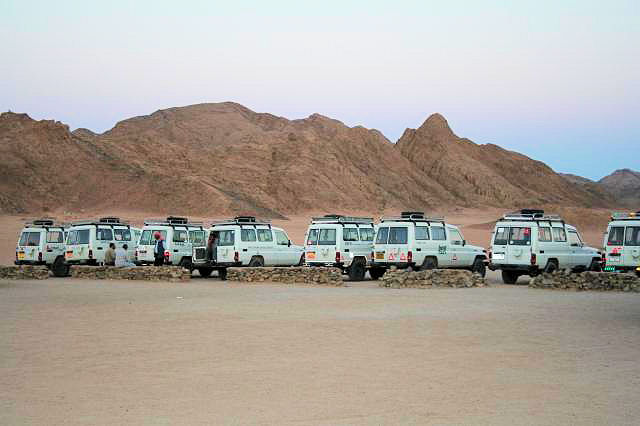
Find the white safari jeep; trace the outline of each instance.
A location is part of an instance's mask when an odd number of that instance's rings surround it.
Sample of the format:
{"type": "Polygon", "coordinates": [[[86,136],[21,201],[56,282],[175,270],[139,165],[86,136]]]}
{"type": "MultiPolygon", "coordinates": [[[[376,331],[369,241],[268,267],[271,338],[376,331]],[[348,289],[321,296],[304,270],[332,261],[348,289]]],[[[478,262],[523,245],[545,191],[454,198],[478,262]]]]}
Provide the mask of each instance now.
{"type": "Polygon", "coordinates": [[[372,218],[352,217],[332,214],[313,218],[305,236],[305,263],[309,266],[332,266],[340,268],[343,272],[348,274],[351,280],[363,280],[370,261],[373,247],[374,229],[372,218]]]}
{"type": "Polygon", "coordinates": [[[54,275],[60,277],[68,275],[68,265],[65,264],[64,255],[65,250],[64,235],[65,230],[62,225],[55,223],[53,219],[45,218],[26,223],[21,233],[16,247],[15,262],[16,265],[44,265],[53,271],[54,275]]]}
{"type": "Polygon", "coordinates": [[[606,271],[622,271],[626,272],[635,271],[640,277],[640,211],[635,213],[614,213],[611,217],[611,221],[609,222],[604,242],[605,252],[602,257],[604,269],[606,271]]]}
{"type": "Polygon", "coordinates": [[[374,246],[370,272],[373,279],[377,279],[383,275],[386,269],[392,266],[399,268],[411,268],[415,270],[441,268],[465,269],[485,275],[486,271],[486,256],[483,248],[467,244],[458,227],[445,223],[444,218],[437,218],[425,217],[423,212],[402,212],[401,217],[392,217],[382,218],[378,226],[374,246]]]}
{"type": "Polygon", "coordinates": [[[568,269],[572,271],[600,270],[600,264],[601,256],[597,249],[585,246],[576,228],[565,223],[561,217],[556,215],[545,215],[543,210],[531,209],[523,209],[519,211],[506,214],[497,221],[492,237],[489,268],[493,270],[501,270],[503,282],[507,284],[514,284],[521,275],[535,276],[543,272],[552,272],[559,269],[568,269]]]}
{"type": "Polygon", "coordinates": [[[67,231],[65,254],[66,263],[70,265],[78,264],[89,265],[98,265],[104,263],[105,252],[108,248],[110,243],[114,243],[118,249],[127,244],[127,256],[132,259],[135,251],[136,235],[140,235],[140,229],[131,227],[128,223],[122,221],[116,217],[105,217],[95,220],[85,220],[73,222],[67,231]]]}
{"type": "Polygon", "coordinates": [[[169,216],[166,220],[154,219],[145,220],[141,235],[135,253],[135,263],[138,265],[149,265],[154,263],[154,250],[156,242],[154,236],[156,232],[160,233],[164,240],[165,250],[163,254],[165,259],[165,264],[172,265],[178,265],[191,270],[192,268],[192,246],[201,246],[206,244],[207,231],[204,228],[202,222],[190,222],[188,218],[169,216]]]}
{"type": "Polygon", "coordinates": [[[193,245],[193,268],[198,270],[202,276],[209,276],[213,270],[218,270],[219,275],[222,279],[226,279],[226,268],[232,266],[249,266],[253,267],[270,266],[287,266],[302,265],[304,261],[304,247],[293,245],[285,231],[281,228],[273,226],[270,222],[258,220],[251,216],[239,216],[232,219],[213,222],[208,233],[218,238],[216,253],[210,253],[206,243],[200,246],[193,245]]]}

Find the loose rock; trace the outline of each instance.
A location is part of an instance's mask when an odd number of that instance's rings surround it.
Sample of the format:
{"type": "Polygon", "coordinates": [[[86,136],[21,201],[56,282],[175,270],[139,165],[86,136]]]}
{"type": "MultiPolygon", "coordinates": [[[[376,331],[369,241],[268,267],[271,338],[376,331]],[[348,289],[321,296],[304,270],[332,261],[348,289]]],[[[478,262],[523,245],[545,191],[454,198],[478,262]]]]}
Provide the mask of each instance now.
{"type": "Polygon", "coordinates": [[[334,286],[343,286],[342,272],[339,268],[325,267],[233,267],[227,269],[227,280],[249,282],[266,282],[293,283],[334,286]]]}
{"type": "Polygon", "coordinates": [[[403,270],[387,270],[379,282],[379,287],[398,288],[437,288],[441,287],[460,288],[483,287],[489,286],[481,275],[466,270],[444,269],[434,269],[414,272],[403,270]]]}
{"type": "Polygon", "coordinates": [[[611,291],[640,292],[640,279],[635,274],[627,273],[599,272],[593,272],[589,271],[580,273],[571,273],[567,271],[558,271],[553,273],[544,273],[533,278],[529,281],[529,286],[535,288],[560,289],[578,291],[590,290],[599,291],[611,291]]]}
{"type": "Polygon", "coordinates": [[[148,281],[159,281],[182,282],[187,281],[191,279],[191,274],[189,270],[176,266],[166,266],[130,267],[126,268],[109,266],[72,266],[70,269],[71,277],[85,279],[141,280],[148,281]]]}
{"type": "Polygon", "coordinates": [[[0,266],[0,279],[19,280],[41,280],[49,278],[49,270],[44,266],[18,265],[20,266],[0,266]]]}

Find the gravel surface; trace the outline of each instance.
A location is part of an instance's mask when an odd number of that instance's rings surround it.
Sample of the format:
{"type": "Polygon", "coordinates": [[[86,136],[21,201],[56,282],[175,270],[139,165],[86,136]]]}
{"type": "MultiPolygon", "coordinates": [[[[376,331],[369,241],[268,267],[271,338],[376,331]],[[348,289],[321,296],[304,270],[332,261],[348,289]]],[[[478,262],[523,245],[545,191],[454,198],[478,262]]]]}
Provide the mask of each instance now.
{"type": "Polygon", "coordinates": [[[212,279],[194,279],[189,284],[53,279],[44,281],[0,282],[0,424],[328,424],[638,424],[640,412],[640,294],[549,291],[499,285],[488,288],[420,290],[378,288],[375,282],[352,283],[343,288],[231,284],[212,279]]]}

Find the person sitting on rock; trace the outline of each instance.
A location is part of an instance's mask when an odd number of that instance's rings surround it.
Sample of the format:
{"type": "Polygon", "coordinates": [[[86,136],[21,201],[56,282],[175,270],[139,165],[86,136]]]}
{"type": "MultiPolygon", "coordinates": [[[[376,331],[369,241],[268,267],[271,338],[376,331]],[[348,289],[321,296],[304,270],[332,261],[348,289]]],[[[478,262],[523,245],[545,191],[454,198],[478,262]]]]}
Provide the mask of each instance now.
{"type": "Polygon", "coordinates": [[[105,251],[104,264],[107,266],[115,266],[116,253],[115,250],[116,247],[114,243],[109,243],[109,248],[105,251]]]}
{"type": "Polygon", "coordinates": [[[124,244],[122,247],[117,249],[115,253],[115,266],[118,267],[129,267],[136,266],[131,262],[129,261],[127,252],[128,248],[128,244],[124,244]]]}

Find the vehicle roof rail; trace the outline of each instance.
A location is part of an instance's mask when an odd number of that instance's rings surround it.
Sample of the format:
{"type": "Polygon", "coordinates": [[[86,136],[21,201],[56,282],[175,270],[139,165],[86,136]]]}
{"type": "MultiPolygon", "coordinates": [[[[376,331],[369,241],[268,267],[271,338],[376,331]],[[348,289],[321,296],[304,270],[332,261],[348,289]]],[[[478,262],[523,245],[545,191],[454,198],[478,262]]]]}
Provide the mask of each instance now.
{"type": "Polygon", "coordinates": [[[192,227],[203,227],[205,222],[199,221],[185,221],[182,219],[188,219],[186,218],[169,217],[166,219],[145,219],[143,223],[146,226],[154,226],[152,225],[161,226],[168,226],[173,227],[177,226],[192,227]]]}
{"type": "Polygon", "coordinates": [[[211,226],[224,225],[251,225],[249,226],[262,225],[271,226],[271,220],[258,219],[253,216],[235,216],[237,217],[226,219],[217,219],[211,220],[211,226]]]}
{"type": "Polygon", "coordinates": [[[554,214],[544,214],[544,210],[526,209],[521,209],[523,210],[513,212],[505,213],[499,220],[506,221],[553,221],[564,222],[564,219],[560,215],[554,214]]]}
{"type": "Polygon", "coordinates": [[[105,223],[111,223],[115,224],[117,223],[121,223],[121,221],[119,217],[103,217],[99,219],[100,222],[105,223]]]}
{"type": "Polygon", "coordinates": [[[640,211],[636,212],[613,212],[611,215],[611,219],[609,220],[640,220],[640,211]]]}
{"type": "Polygon", "coordinates": [[[109,217],[105,217],[97,219],[84,219],[72,221],[69,226],[93,225],[113,226],[116,225],[125,226],[129,227],[130,226],[128,222],[124,221],[119,218],[109,217]]]}
{"type": "Polygon", "coordinates": [[[409,214],[399,216],[395,216],[381,217],[380,221],[383,222],[435,222],[444,223],[446,218],[442,217],[434,217],[426,216],[420,212],[402,212],[409,214]]]}
{"type": "Polygon", "coordinates": [[[325,216],[312,217],[311,222],[314,223],[324,223],[329,224],[333,223],[342,224],[372,224],[374,220],[370,217],[355,217],[340,215],[323,215],[325,216]]]}
{"type": "Polygon", "coordinates": [[[25,221],[25,227],[31,226],[32,227],[44,227],[42,228],[56,227],[63,228],[64,226],[63,224],[56,222],[54,218],[44,217],[46,218],[41,218],[30,220],[25,221]]]}

